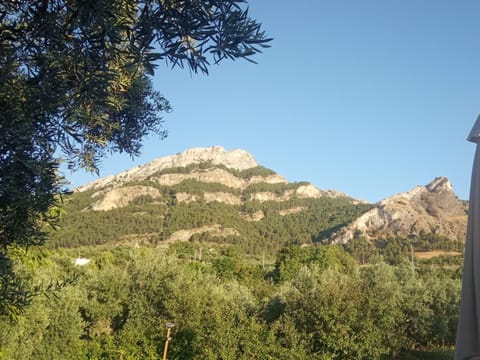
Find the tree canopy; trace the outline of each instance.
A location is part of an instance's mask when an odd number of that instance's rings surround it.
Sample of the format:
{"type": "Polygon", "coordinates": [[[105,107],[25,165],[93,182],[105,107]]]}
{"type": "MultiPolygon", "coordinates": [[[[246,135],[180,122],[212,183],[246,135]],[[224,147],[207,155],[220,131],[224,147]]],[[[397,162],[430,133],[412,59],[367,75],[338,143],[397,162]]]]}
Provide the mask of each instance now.
{"type": "MultiPolygon", "coordinates": [[[[78,249],[58,248],[47,252],[41,263],[30,270],[26,264],[19,264],[18,275],[22,278],[30,278],[33,283],[56,280],[72,272],[79,274],[79,280],[53,297],[36,296],[16,323],[0,314],[0,359],[42,360],[73,359],[161,359],[165,337],[165,322],[175,323],[168,355],[168,359],[264,359],[287,360],[310,359],[408,360],[425,359],[452,359],[452,350],[455,340],[461,284],[462,256],[449,257],[449,262],[418,260],[415,272],[410,264],[388,265],[380,257],[362,266],[338,246],[290,247],[278,254],[275,265],[267,262],[266,267],[240,250],[230,246],[213,246],[201,257],[181,251],[201,244],[182,241],[172,248],[107,246],[81,248],[81,254],[92,261],[86,266],[74,266],[70,259],[78,255],[78,249]]],[[[37,250],[33,249],[27,256],[34,257],[37,250]]]]}
{"type": "Polygon", "coordinates": [[[102,158],[110,152],[125,152],[133,156],[138,155],[145,135],[155,133],[162,137],[168,135],[163,126],[162,114],[170,110],[170,103],[151,85],[155,68],[161,60],[168,66],[186,68],[194,72],[208,73],[209,66],[227,59],[243,58],[249,60],[270,41],[257,21],[249,16],[247,2],[243,0],[14,0],[0,3],[0,262],[2,295],[9,292],[12,284],[9,245],[27,246],[44,242],[43,230],[46,223],[54,224],[56,214],[51,208],[63,187],[58,168],[61,161],[65,161],[71,169],[82,168],[96,172],[102,158]]]}

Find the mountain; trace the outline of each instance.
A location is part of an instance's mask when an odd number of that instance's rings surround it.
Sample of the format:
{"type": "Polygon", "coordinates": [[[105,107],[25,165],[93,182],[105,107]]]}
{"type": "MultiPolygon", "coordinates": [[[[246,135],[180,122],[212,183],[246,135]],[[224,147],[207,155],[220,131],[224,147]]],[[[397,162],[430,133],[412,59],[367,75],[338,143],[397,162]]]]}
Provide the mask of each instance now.
{"type": "MultiPolygon", "coordinates": [[[[176,199],[181,202],[197,201],[201,199],[207,202],[217,201],[233,205],[241,204],[241,192],[255,184],[277,184],[289,187],[286,179],[270,170],[259,166],[250,153],[240,149],[228,151],[218,145],[207,148],[194,148],[175,155],[160,158],[115,175],[106,177],[77,188],[76,192],[83,192],[93,190],[100,190],[91,196],[100,198],[91,206],[91,210],[107,210],[128,205],[138,197],[142,196],[161,197],[160,189],[150,186],[130,186],[134,183],[149,181],[158,185],[171,187],[190,180],[200,183],[220,184],[232,189],[240,190],[235,194],[227,191],[213,192],[206,191],[201,194],[195,194],[188,192],[176,192],[176,199]]],[[[250,193],[250,200],[267,201],[285,201],[295,197],[303,198],[340,197],[347,197],[347,195],[333,190],[321,190],[313,185],[305,183],[300,184],[281,193],[269,191],[254,191],[250,193]]]]}
{"type": "MultiPolygon", "coordinates": [[[[146,164],[138,166],[118,174],[106,177],[92,182],[84,186],[77,188],[77,191],[83,191],[101,188],[107,186],[118,186],[133,181],[140,181],[145,180],[161,172],[162,170],[180,168],[195,164],[209,163],[214,166],[221,165],[230,169],[242,170],[259,167],[253,156],[244,150],[240,149],[229,151],[219,146],[213,146],[208,148],[193,148],[177,154],[156,159],[146,164]]],[[[282,177],[279,182],[285,181],[282,177]]]]}
{"type": "Polygon", "coordinates": [[[426,186],[418,186],[409,191],[392,196],[378,203],[370,210],[363,214],[351,223],[331,235],[331,242],[343,244],[360,237],[374,239],[387,236],[418,237],[424,234],[434,234],[447,237],[456,241],[465,241],[468,203],[459,199],[454,192],[450,181],[445,177],[438,177],[426,186]]]}
{"type": "Polygon", "coordinates": [[[77,189],[64,200],[65,215],[61,219],[60,230],[52,233],[49,242],[52,247],[112,244],[137,244],[146,243],[160,245],[189,241],[236,244],[248,252],[257,252],[261,249],[274,252],[287,244],[310,244],[330,234],[332,230],[347,224],[369,209],[370,205],[333,190],[322,190],[307,182],[290,183],[283,176],[258,164],[250,153],[243,150],[228,151],[221,147],[215,147],[190,149],[178,154],[160,158],[118,174],[100,179],[77,189]]]}
{"type": "Polygon", "coordinates": [[[287,244],[311,244],[316,242],[342,244],[361,237],[373,240],[388,236],[408,238],[417,238],[429,235],[444,236],[451,240],[462,241],[465,237],[467,203],[456,196],[448,179],[441,176],[425,186],[419,186],[410,191],[392,196],[376,204],[369,204],[334,190],[322,190],[307,182],[290,183],[283,176],[258,164],[250,153],[240,149],[228,151],[221,147],[214,147],[189,149],[175,155],[160,158],[115,175],[109,176],[80,187],[64,199],[64,214],[60,222],[60,230],[52,233],[48,243],[53,247],[70,247],[109,244],[150,244],[162,246],[191,241],[235,245],[250,253],[267,252],[273,254],[287,244]]]}

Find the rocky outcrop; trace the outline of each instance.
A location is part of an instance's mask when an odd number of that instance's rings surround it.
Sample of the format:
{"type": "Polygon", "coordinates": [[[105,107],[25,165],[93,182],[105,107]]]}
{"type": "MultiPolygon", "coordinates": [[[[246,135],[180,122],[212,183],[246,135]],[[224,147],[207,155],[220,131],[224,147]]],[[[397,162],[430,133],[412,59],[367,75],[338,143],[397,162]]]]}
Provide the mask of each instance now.
{"type": "Polygon", "coordinates": [[[344,243],[359,237],[375,238],[388,235],[394,235],[406,237],[411,236],[418,236],[421,232],[442,235],[462,242],[465,238],[467,215],[467,203],[456,196],[448,179],[444,177],[438,177],[426,186],[419,186],[407,192],[395,195],[380,202],[372,209],[358,218],[354,222],[332,235],[332,243],[344,243]]]}
{"type": "Polygon", "coordinates": [[[144,186],[126,186],[122,187],[113,189],[106,191],[99,192],[93,195],[93,197],[101,197],[93,204],[90,209],[97,211],[104,211],[126,206],[136,199],[142,196],[148,196],[152,198],[158,198],[162,196],[158,189],[152,187],[144,186]]]}
{"type": "Polygon", "coordinates": [[[240,205],[241,201],[239,196],[236,196],[230,193],[222,192],[207,192],[203,193],[203,196],[182,192],[176,193],[176,198],[178,202],[184,202],[186,203],[198,201],[201,199],[207,203],[214,202],[219,202],[224,203],[230,205],[240,205]]]}
{"type": "Polygon", "coordinates": [[[297,206],[299,207],[295,207],[287,209],[281,210],[277,213],[279,213],[279,215],[284,216],[297,213],[304,211],[305,211],[309,208],[302,206],[297,206]]]}
{"type": "Polygon", "coordinates": [[[197,228],[191,229],[179,230],[175,232],[166,240],[161,242],[161,246],[164,246],[173,243],[181,241],[188,241],[194,234],[208,233],[213,236],[217,237],[238,236],[240,235],[236,229],[230,228],[225,228],[217,224],[213,225],[208,225],[197,228]]]}
{"type": "Polygon", "coordinates": [[[344,193],[338,191],[330,190],[322,190],[311,184],[303,185],[296,189],[295,194],[300,198],[315,198],[328,197],[333,198],[348,197],[348,195],[344,193]]]}
{"type": "Polygon", "coordinates": [[[208,183],[220,183],[232,188],[243,188],[245,185],[245,181],[239,178],[225,170],[216,168],[211,169],[199,172],[196,171],[188,174],[178,174],[180,173],[165,174],[151,178],[151,180],[165,186],[173,186],[178,184],[186,180],[195,180],[199,182],[208,183]]]}
{"type": "Polygon", "coordinates": [[[250,195],[250,200],[254,200],[262,202],[271,201],[287,201],[295,197],[300,198],[316,198],[329,197],[336,198],[346,196],[345,194],[338,192],[330,190],[321,190],[311,184],[306,185],[302,185],[295,189],[286,190],[283,194],[278,194],[271,192],[260,192],[254,193],[250,195]]]}
{"type": "Polygon", "coordinates": [[[231,188],[240,189],[244,189],[250,185],[261,182],[273,184],[276,183],[286,183],[287,181],[281,175],[270,175],[265,177],[255,176],[248,180],[245,180],[236,176],[225,170],[218,168],[212,168],[207,170],[197,171],[187,174],[177,174],[179,173],[165,174],[152,177],[149,179],[162,185],[169,186],[173,186],[180,183],[185,180],[195,180],[199,182],[210,183],[219,183],[231,188]]]}

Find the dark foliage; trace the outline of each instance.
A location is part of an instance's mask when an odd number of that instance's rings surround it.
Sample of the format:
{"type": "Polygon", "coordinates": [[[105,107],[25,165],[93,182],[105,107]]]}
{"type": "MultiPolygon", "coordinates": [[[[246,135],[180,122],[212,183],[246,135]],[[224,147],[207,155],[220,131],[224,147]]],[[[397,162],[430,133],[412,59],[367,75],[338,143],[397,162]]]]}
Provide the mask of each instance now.
{"type": "MultiPolygon", "coordinates": [[[[139,153],[144,136],[151,133],[166,136],[161,115],[171,109],[168,101],[152,87],[151,77],[159,61],[165,61],[168,66],[186,67],[195,72],[208,73],[208,65],[227,59],[243,58],[252,61],[251,57],[266,47],[269,40],[262,31],[259,23],[249,17],[245,0],[167,1],[143,0],[108,0],[96,1],[74,0],[20,0],[0,2],[0,139],[0,248],[3,257],[8,256],[6,248],[13,245],[28,246],[44,242],[43,225],[56,217],[49,211],[61,189],[58,167],[60,161],[66,161],[71,168],[81,167],[95,172],[102,158],[109,152],[125,152],[133,156],[139,153]]],[[[2,288],[2,294],[11,290],[2,288]]]]}

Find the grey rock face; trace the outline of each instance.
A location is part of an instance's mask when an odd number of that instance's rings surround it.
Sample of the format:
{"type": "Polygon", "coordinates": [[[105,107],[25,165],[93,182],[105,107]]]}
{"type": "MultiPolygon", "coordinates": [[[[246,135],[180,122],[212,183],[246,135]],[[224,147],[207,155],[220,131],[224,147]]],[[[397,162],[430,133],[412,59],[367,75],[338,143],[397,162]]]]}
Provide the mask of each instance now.
{"type": "Polygon", "coordinates": [[[138,166],[118,174],[105,177],[80,187],[75,191],[84,191],[101,188],[107,186],[116,186],[133,181],[140,181],[144,180],[157,172],[168,168],[185,167],[192,164],[196,164],[204,162],[210,162],[214,165],[223,165],[229,168],[243,170],[259,166],[252,155],[244,150],[239,149],[228,151],[218,145],[206,148],[192,148],[175,155],[158,158],[146,164],[138,166]]]}
{"type": "MultiPolygon", "coordinates": [[[[233,189],[242,191],[254,184],[260,183],[273,184],[288,184],[287,180],[279,174],[272,174],[265,176],[253,176],[247,180],[233,174],[224,167],[239,170],[251,169],[258,166],[252,155],[243,149],[228,151],[219,146],[206,148],[193,148],[177,154],[156,159],[148,163],[117,174],[100,179],[80,187],[76,191],[98,190],[92,195],[99,198],[90,209],[98,211],[112,209],[125,206],[141,196],[149,196],[154,199],[161,196],[158,190],[150,186],[132,186],[127,183],[140,182],[147,179],[163,186],[174,186],[186,180],[193,180],[203,183],[219,183],[233,189]],[[207,169],[196,169],[188,173],[178,172],[160,174],[161,170],[186,167],[193,164],[199,164],[209,162],[212,166],[207,169]]],[[[285,201],[295,197],[302,198],[341,197],[349,195],[331,190],[321,190],[311,184],[304,184],[295,189],[286,190],[283,194],[276,194],[268,192],[259,192],[251,194],[251,199],[262,201],[285,201]]],[[[241,197],[221,192],[207,192],[200,196],[186,192],[177,194],[177,200],[181,202],[187,202],[203,200],[207,202],[217,201],[232,205],[241,205],[241,197]]]]}
{"type": "Polygon", "coordinates": [[[358,218],[353,222],[333,235],[331,239],[333,243],[342,244],[359,237],[364,237],[373,239],[387,235],[394,235],[406,237],[419,235],[422,231],[426,233],[433,233],[449,237],[458,241],[464,241],[466,233],[467,212],[468,208],[467,202],[460,200],[456,195],[448,178],[444,177],[438,177],[425,186],[419,186],[407,192],[398,194],[379,202],[375,207],[358,218]]]}

